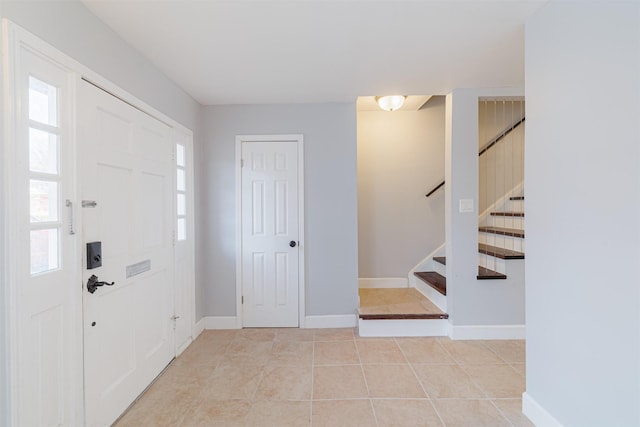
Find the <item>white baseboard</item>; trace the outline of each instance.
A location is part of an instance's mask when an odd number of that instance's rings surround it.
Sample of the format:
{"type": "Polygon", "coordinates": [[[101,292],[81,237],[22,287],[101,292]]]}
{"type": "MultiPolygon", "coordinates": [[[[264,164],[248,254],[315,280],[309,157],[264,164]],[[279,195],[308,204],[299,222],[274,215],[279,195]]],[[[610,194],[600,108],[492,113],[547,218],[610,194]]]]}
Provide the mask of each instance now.
{"type": "Polygon", "coordinates": [[[305,323],[304,327],[312,329],[317,328],[346,328],[355,327],[357,323],[356,314],[348,314],[346,315],[329,315],[307,316],[305,318],[305,323]]]}
{"type": "Polygon", "coordinates": [[[487,339],[496,340],[522,339],[526,339],[526,329],[525,325],[482,325],[460,326],[450,325],[449,337],[453,340],[483,340],[487,339]]]}
{"type": "Polygon", "coordinates": [[[205,327],[205,322],[206,317],[202,317],[199,321],[197,321],[194,327],[194,335],[193,340],[195,341],[196,338],[204,331],[205,327]]]}
{"type": "Polygon", "coordinates": [[[176,356],[178,356],[183,353],[186,348],[190,346],[195,339],[191,339],[191,338],[186,341],[186,342],[176,349],[176,356]]]}
{"type": "Polygon", "coordinates": [[[418,279],[415,283],[415,289],[421,293],[435,305],[441,310],[445,313],[447,312],[447,301],[446,296],[442,294],[430,286],[418,279]]]}
{"type": "Polygon", "coordinates": [[[534,425],[538,427],[562,427],[562,424],[556,419],[526,392],[522,395],[522,411],[525,416],[529,418],[534,425]]]}
{"type": "Polygon", "coordinates": [[[362,337],[415,337],[438,336],[447,336],[448,328],[448,321],[445,319],[411,319],[406,320],[384,319],[368,320],[358,319],[358,334],[362,337]]]}
{"type": "Polygon", "coordinates": [[[408,280],[405,276],[405,278],[358,278],[358,284],[359,288],[408,288],[408,280]]]}
{"type": "Polygon", "coordinates": [[[205,329],[239,329],[238,324],[236,316],[208,316],[203,318],[205,329]]]}

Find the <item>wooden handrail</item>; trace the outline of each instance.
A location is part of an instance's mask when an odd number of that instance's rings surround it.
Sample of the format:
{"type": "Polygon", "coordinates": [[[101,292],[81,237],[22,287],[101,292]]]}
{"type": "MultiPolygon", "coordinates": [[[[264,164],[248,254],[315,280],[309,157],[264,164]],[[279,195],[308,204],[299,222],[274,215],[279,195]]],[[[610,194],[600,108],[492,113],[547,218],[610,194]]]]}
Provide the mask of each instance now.
{"type": "Polygon", "coordinates": [[[525,116],[520,119],[489,142],[482,148],[480,150],[478,155],[480,156],[486,152],[491,148],[498,142],[504,138],[516,128],[520,125],[525,122],[525,116]]]}
{"type": "MultiPolygon", "coordinates": [[[[523,117],[506,129],[501,133],[490,141],[482,148],[480,150],[478,155],[480,156],[487,152],[491,148],[498,142],[507,136],[511,132],[525,121],[525,117],[523,117]]],[[[445,180],[442,180],[439,184],[426,194],[426,197],[430,197],[434,193],[445,185],[445,180]]]]}
{"type": "Polygon", "coordinates": [[[425,195],[428,197],[430,196],[439,189],[445,185],[445,181],[444,180],[425,195]]]}

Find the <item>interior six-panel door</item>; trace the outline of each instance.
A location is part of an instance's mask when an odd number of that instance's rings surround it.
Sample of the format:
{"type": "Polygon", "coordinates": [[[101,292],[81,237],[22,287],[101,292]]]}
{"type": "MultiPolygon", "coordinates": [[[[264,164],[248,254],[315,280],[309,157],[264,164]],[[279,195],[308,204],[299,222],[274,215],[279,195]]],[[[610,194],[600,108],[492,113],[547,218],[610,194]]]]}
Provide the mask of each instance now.
{"type": "Polygon", "coordinates": [[[298,219],[298,144],[294,141],[242,142],[242,259],[243,327],[295,327],[299,326],[298,275],[299,240],[298,219]]]}
{"type": "Polygon", "coordinates": [[[83,80],[79,89],[79,137],[82,142],[80,154],[83,227],[84,243],[101,242],[101,266],[91,269],[83,265],[83,280],[85,284],[95,275],[99,285],[91,292],[86,286],[83,290],[84,309],[85,383],[87,425],[109,425],[128,407],[174,357],[173,316],[173,181],[175,171],[171,128],[88,83],[83,80]]]}

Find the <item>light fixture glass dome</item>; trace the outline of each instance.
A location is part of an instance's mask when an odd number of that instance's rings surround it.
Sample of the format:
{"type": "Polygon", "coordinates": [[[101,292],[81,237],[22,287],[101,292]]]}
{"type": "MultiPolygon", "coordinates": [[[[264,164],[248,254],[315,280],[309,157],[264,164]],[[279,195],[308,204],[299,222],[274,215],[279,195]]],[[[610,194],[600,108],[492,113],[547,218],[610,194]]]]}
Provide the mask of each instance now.
{"type": "Polygon", "coordinates": [[[386,111],[392,111],[397,110],[402,107],[405,101],[406,97],[401,95],[392,95],[390,96],[380,96],[375,98],[380,108],[386,111]]]}

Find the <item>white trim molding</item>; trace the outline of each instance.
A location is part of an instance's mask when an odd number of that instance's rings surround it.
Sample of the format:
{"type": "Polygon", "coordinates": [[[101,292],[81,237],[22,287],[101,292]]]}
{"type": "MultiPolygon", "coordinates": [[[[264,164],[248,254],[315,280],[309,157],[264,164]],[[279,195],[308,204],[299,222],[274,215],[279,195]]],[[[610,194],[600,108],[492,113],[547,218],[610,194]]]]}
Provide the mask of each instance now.
{"type": "Polygon", "coordinates": [[[408,278],[358,278],[358,284],[359,288],[405,288],[409,287],[408,278]]]}
{"type": "Polygon", "coordinates": [[[201,319],[197,321],[194,325],[194,333],[193,340],[195,341],[198,337],[205,329],[205,327],[206,317],[202,317],[201,319]]]}
{"type": "Polygon", "coordinates": [[[203,324],[203,329],[208,330],[235,329],[241,329],[238,325],[238,321],[236,316],[206,316],[201,319],[198,323],[197,328],[200,329],[200,324],[203,324]]]}
{"type": "Polygon", "coordinates": [[[328,315],[306,316],[304,324],[306,328],[348,328],[355,327],[357,323],[357,319],[355,314],[347,314],[343,315],[328,315]]]}
{"type": "Polygon", "coordinates": [[[526,338],[526,329],[525,325],[462,325],[458,326],[454,325],[449,325],[450,330],[449,335],[452,340],[486,340],[484,339],[499,340],[524,339],[526,338]]]}
{"type": "Polygon", "coordinates": [[[542,427],[563,427],[563,425],[536,401],[532,396],[525,391],[522,396],[522,412],[535,426],[542,427]]]}

